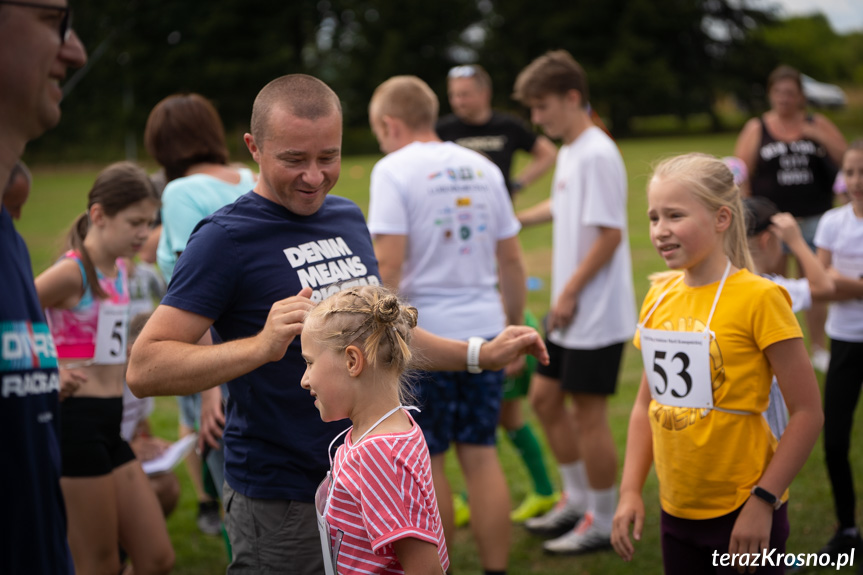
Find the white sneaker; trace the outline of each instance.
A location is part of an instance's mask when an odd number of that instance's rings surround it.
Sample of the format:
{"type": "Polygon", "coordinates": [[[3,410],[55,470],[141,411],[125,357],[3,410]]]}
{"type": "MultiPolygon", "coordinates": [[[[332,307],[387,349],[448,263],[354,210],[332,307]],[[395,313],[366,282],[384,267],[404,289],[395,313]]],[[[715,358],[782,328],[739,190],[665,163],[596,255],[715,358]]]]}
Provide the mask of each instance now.
{"type": "Polygon", "coordinates": [[[541,516],[528,519],[524,524],[527,530],[533,534],[548,537],[557,537],[573,529],[583,515],[583,510],[569,503],[567,496],[563,494],[554,507],[549,511],[541,516]]]}
{"type": "Polygon", "coordinates": [[[610,548],[610,533],[603,532],[593,525],[593,513],[586,513],[573,530],[555,539],[547,541],[543,544],[544,551],[549,554],[568,555],[583,554],[610,548]]]}
{"type": "Polygon", "coordinates": [[[829,366],[831,354],[828,350],[821,348],[814,349],[810,358],[814,369],[825,374],[827,371],[829,366]]]}

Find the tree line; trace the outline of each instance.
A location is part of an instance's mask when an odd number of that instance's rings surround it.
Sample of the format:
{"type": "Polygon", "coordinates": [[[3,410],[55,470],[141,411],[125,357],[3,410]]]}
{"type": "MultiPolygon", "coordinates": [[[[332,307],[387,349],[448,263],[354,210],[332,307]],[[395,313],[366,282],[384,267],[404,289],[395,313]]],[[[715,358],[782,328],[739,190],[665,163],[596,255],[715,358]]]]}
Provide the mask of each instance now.
{"type": "Polygon", "coordinates": [[[549,49],[566,48],[583,64],[591,81],[592,102],[618,135],[626,135],[632,117],[659,114],[713,114],[719,94],[733,94],[744,106],[756,109],[764,102],[763,86],[767,73],[780,62],[790,63],[823,81],[863,80],[863,34],[837,36],[822,15],[779,22],[774,12],[749,5],[749,0],[588,0],[529,2],[525,0],[292,0],[286,3],[263,0],[212,0],[208,2],[156,0],[81,0],[74,3],[74,26],[91,54],[88,67],[67,80],[63,123],[27,151],[30,157],[54,160],[114,159],[139,153],[145,121],[150,109],[162,98],[175,92],[200,92],[215,102],[230,134],[246,131],[254,97],[268,80],[287,73],[307,73],[325,80],[342,98],[346,125],[345,152],[371,151],[365,108],[376,85],[394,74],[416,74],[428,82],[446,104],[446,73],[452,65],[475,62],[483,64],[493,77],[496,107],[520,110],[510,97],[514,76],[531,60],[549,49]]]}

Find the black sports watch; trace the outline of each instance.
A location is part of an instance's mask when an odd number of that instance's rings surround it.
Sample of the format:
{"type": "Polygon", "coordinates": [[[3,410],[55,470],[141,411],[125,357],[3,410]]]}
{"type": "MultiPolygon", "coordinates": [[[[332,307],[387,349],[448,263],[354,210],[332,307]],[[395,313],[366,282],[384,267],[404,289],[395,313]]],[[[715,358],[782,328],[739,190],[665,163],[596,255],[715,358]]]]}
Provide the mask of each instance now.
{"type": "Polygon", "coordinates": [[[757,485],[751,489],[751,494],[757,497],[777,510],[781,507],[782,503],[781,499],[775,495],[757,485]]]}

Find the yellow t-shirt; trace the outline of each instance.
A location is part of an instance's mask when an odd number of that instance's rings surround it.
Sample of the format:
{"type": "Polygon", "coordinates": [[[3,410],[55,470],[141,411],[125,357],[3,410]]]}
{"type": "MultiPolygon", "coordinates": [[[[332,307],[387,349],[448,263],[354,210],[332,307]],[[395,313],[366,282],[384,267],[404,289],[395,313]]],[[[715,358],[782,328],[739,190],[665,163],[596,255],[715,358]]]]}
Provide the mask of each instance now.
{"type": "MultiPolygon", "coordinates": [[[[773,370],[762,350],[779,341],[802,337],[802,332],[790,305],[790,298],[784,288],[746,270],[740,270],[727,278],[710,325],[716,336],[710,347],[713,406],[728,410],[743,411],[750,415],[733,414],[716,410],[669,407],[650,400],[649,416],[653,440],[654,461],[660,485],[661,506],[668,514],[685,519],[709,519],[727,514],[742,506],[761,477],[775,451],[776,441],[761,413],[767,409],[773,370]]],[[[682,280],[672,287],[677,275],[650,288],[639,315],[641,323],[661,294],[669,290],[645,324],[645,328],[681,331],[703,331],[718,287],[718,282],[706,286],[687,287],[682,280]]],[[[638,332],[633,343],[640,348],[638,332]]]]}

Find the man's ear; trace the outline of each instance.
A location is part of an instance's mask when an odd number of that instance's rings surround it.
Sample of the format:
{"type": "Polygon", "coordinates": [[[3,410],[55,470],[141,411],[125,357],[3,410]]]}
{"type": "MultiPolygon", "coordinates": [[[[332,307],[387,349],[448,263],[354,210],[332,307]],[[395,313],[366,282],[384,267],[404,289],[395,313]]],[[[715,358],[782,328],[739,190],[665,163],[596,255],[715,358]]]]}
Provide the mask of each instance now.
{"type": "Polygon", "coordinates": [[[256,163],[260,164],[260,158],[261,152],[259,147],[257,144],[253,135],[249,133],[244,133],[244,141],[249,151],[253,158],[256,163]]]}
{"type": "Polygon", "coordinates": [[[366,365],[366,360],[362,351],[356,345],[350,345],[345,350],[345,359],[348,372],[351,377],[358,377],[364,369],[366,365]]]}

